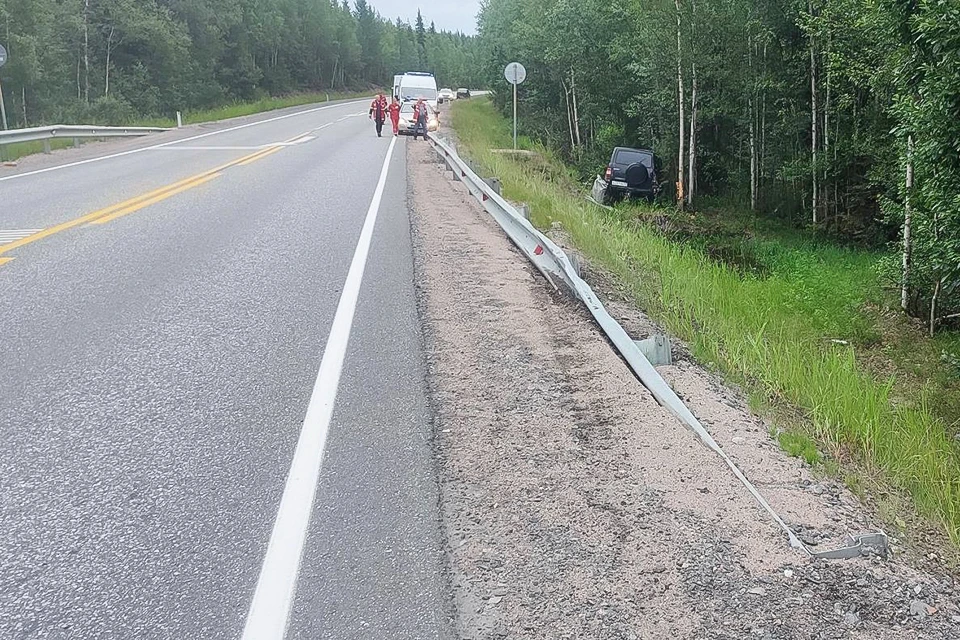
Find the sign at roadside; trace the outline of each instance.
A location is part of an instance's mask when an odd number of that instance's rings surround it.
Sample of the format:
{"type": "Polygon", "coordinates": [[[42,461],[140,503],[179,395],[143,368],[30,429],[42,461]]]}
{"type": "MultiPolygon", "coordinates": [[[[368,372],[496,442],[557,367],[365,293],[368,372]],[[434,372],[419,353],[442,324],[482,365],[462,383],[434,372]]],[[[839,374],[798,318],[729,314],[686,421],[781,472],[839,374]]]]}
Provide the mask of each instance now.
{"type": "Polygon", "coordinates": [[[522,84],[526,78],[526,68],[520,63],[514,62],[507,65],[504,72],[505,77],[510,84],[514,85],[522,84]]]}
{"type": "MultiPolygon", "coordinates": [[[[2,90],[2,86],[0,86],[0,123],[2,126],[3,130],[7,130],[7,122],[2,90]]],[[[7,50],[0,44],[0,67],[3,67],[7,60],[7,50]]]]}
{"type": "Polygon", "coordinates": [[[512,62],[505,67],[504,76],[509,83],[513,86],[513,100],[514,112],[513,135],[514,150],[517,150],[517,86],[525,81],[526,77],[526,69],[520,62],[512,62]]]}

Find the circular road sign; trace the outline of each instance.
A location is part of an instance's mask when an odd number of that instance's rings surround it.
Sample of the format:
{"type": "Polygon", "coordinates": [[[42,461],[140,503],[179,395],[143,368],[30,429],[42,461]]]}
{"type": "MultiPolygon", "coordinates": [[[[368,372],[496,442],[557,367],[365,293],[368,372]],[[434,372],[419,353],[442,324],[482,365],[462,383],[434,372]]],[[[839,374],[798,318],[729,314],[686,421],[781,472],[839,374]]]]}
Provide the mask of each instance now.
{"type": "Polygon", "coordinates": [[[507,65],[504,72],[505,79],[511,84],[516,85],[523,83],[526,78],[526,70],[523,65],[517,62],[514,62],[507,65]]]}
{"type": "Polygon", "coordinates": [[[1,67],[6,63],[7,59],[7,53],[5,49],[1,44],[0,46],[0,67],[1,67]]]}

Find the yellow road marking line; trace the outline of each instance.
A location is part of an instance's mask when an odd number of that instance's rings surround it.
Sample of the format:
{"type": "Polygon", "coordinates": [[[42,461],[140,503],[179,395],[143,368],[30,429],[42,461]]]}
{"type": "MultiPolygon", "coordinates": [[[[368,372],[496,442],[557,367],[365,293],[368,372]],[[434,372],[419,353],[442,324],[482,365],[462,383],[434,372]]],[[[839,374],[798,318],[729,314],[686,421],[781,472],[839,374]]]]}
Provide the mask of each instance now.
{"type": "Polygon", "coordinates": [[[4,253],[48,237],[69,229],[83,224],[103,215],[103,210],[100,210],[46,229],[40,232],[6,245],[0,246],[0,254],[4,253]]]}
{"type": "MultiPolygon", "coordinates": [[[[196,175],[105,208],[45,229],[39,232],[4,245],[0,245],[0,255],[7,252],[49,237],[71,228],[104,218],[101,224],[140,209],[204,183],[220,175],[222,171],[235,166],[249,163],[283,149],[283,147],[269,147],[268,149],[258,151],[196,175]]],[[[0,266],[14,258],[0,258],[0,266]]],[[[290,139],[293,140],[305,134],[301,134],[290,139]]]]}
{"type": "Polygon", "coordinates": [[[124,216],[162,201],[183,192],[194,188],[221,176],[222,172],[209,175],[203,176],[179,187],[165,192],[147,200],[142,200],[136,203],[109,214],[93,220],[90,224],[97,225],[105,224],[124,216]]]}
{"type": "Polygon", "coordinates": [[[253,157],[247,159],[239,163],[240,166],[246,166],[266,157],[282,150],[284,148],[277,146],[269,149],[253,157]]]}

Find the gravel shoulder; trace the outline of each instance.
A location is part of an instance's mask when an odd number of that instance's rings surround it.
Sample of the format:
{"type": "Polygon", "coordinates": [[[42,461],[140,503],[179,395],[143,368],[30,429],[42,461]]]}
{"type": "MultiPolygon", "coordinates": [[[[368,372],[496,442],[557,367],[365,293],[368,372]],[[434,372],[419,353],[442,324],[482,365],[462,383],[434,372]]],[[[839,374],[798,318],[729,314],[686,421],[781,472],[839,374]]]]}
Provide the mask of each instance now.
{"type": "MultiPolygon", "coordinates": [[[[903,560],[872,557],[849,561],[812,561],[790,549],[783,534],[716,457],[653,400],[577,304],[549,290],[485,212],[444,172],[428,144],[408,144],[408,170],[420,302],[433,404],[442,507],[460,638],[773,638],[943,639],[960,637],[960,612],[953,578],[943,571],[916,569],[903,560]]],[[[876,530],[868,514],[842,486],[818,479],[798,460],[787,457],[772,440],[764,423],[750,413],[742,396],[686,358],[659,370],[770,502],[806,541],[820,548],[838,547],[844,534],[876,530]]],[[[639,312],[621,305],[612,309],[634,332],[653,327],[639,312]]]]}

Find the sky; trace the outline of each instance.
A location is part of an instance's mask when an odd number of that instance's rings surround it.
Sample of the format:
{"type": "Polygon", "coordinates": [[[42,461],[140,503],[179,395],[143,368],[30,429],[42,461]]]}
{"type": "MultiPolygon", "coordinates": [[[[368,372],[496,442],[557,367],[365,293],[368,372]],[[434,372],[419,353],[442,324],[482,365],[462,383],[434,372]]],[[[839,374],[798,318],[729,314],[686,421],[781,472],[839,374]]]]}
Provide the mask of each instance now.
{"type": "Polygon", "coordinates": [[[414,24],[418,8],[422,11],[425,25],[429,26],[431,20],[435,23],[438,30],[455,31],[461,31],[471,35],[476,33],[476,16],[479,11],[480,0],[434,0],[427,2],[418,7],[416,0],[367,0],[383,17],[396,21],[397,17],[414,24]]]}

